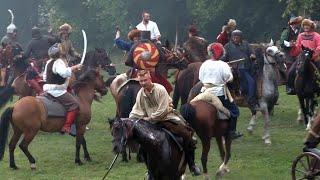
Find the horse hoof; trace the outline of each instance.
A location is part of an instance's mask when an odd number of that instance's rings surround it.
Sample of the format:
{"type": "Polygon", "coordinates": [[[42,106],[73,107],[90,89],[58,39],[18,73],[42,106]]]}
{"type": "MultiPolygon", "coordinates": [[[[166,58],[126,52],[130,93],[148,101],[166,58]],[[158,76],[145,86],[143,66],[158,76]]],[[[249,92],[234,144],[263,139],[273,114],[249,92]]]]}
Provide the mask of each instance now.
{"type": "Polygon", "coordinates": [[[88,158],[84,158],[89,162],[93,162],[92,161],[91,157],[86,157],[88,158]]]}
{"type": "Polygon", "coordinates": [[[251,126],[250,125],[247,129],[248,132],[251,136],[253,133],[253,127],[251,126]]]}
{"type": "Polygon", "coordinates": [[[271,145],[272,142],[271,142],[270,138],[266,138],[265,140],[265,144],[270,145],[271,145]]]}
{"type": "Polygon", "coordinates": [[[183,174],[180,179],[183,180],[187,180],[187,178],[186,174],[183,174]]]}
{"type": "Polygon", "coordinates": [[[80,160],[77,160],[74,162],[80,166],[84,164],[80,161],[80,160]]]}
{"type": "Polygon", "coordinates": [[[33,170],[37,169],[36,168],[36,164],[35,163],[31,163],[30,165],[30,169],[33,170]]]}
{"type": "Polygon", "coordinates": [[[206,180],[210,180],[209,175],[206,173],[203,174],[203,179],[206,180]]]}
{"type": "Polygon", "coordinates": [[[10,165],[10,169],[11,168],[14,170],[18,170],[18,167],[15,165],[10,165]]]}
{"type": "Polygon", "coordinates": [[[123,159],[122,162],[128,163],[128,160],[127,159],[123,159]]]}

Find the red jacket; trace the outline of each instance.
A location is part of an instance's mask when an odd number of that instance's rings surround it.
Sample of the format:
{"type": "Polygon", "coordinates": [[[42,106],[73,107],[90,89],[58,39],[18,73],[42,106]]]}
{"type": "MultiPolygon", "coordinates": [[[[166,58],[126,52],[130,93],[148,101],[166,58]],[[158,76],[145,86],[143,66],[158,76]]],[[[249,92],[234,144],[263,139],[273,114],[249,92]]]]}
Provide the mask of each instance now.
{"type": "Polygon", "coordinates": [[[223,46],[229,42],[230,38],[229,33],[228,35],[227,31],[222,31],[218,36],[216,40],[217,43],[221,43],[223,46]]]}
{"type": "Polygon", "coordinates": [[[300,33],[297,39],[296,44],[295,46],[291,48],[290,54],[293,56],[295,56],[299,55],[302,51],[302,45],[312,50],[314,50],[314,53],[312,58],[315,62],[319,57],[320,53],[320,36],[318,33],[314,32],[308,34],[305,32],[301,33],[300,33]]]}

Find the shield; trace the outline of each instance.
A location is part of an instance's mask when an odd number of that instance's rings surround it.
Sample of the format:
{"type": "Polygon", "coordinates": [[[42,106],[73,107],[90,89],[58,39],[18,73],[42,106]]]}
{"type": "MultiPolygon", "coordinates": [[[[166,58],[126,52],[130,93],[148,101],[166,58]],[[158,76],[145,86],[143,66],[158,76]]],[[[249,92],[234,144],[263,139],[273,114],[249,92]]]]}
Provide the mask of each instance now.
{"type": "Polygon", "coordinates": [[[133,59],[135,63],[139,68],[144,69],[154,68],[157,64],[159,60],[159,51],[155,45],[151,43],[140,43],[134,50],[133,55],[133,59]]]}

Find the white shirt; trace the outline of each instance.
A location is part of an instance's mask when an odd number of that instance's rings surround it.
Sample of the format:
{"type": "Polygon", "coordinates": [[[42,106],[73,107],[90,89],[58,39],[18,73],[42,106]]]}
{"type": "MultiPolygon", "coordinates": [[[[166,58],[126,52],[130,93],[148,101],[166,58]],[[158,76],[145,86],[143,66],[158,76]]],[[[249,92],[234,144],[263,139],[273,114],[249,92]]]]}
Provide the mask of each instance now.
{"type": "Polygon", "coordinates": [[[143,24],[143,21],[135,27],[139,30],[144,31],[150,31],[151,37],[150,36],[151,40],[152,40],[156,38],[156,36],[161,35],[157,25],[155,22],[149,20],[148,24],[146,25],[143,24]]]}
{"type": "MultiPolygon", "coordinates": [[[[71,68],[67,66],[66,62],[65,62],[61,59],[57,59],[53,64],[52,69],[53,73],[58,74],[62,77],[67,79],[64,84],[60,85],[54,84],[44,84],[43,89],[46,92],[50,94],[55,97],[58,97],[62,95],[67,92],[67,88],[69,84],[69,77],[71,77],[72,73],[72,72],[71,68]]],[[[43,75],[43,80],[46,81],[47,72],[47,68],[48,64],[53,60],[51,59],[48,61],[47,62],[43,75]]]]}
{"type": "Polygon", "coordinates": [[[216,96],[220,96],[224,95],[224,85],[228,82],[233,80],[233,77],[230,66],[227,63],[220,60],[213,60],[209,59],[204,62],[201,66],[199,72],[199,78],[201,82],[205,85],[207,84],[212,86],[213,84],[213,87],[208,88],[204,87],[201,89],[201,93],[202,92],[206,90],[216,95],[216,96]]]}

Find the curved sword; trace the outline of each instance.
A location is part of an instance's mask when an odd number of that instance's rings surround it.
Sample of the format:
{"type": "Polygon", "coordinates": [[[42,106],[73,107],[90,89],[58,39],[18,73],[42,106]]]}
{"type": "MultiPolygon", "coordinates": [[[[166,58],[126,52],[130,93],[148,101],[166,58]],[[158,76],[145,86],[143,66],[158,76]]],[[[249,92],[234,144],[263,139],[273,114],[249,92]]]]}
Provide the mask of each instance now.
{"type": "Polygon", "coordinates": [[[80,64],[83,64],[85,57],[87,49],[87,39],[86,34],[84,30],[82,30],[83,37],[84,43],[84,47],[82,56],[80,64]]]}

